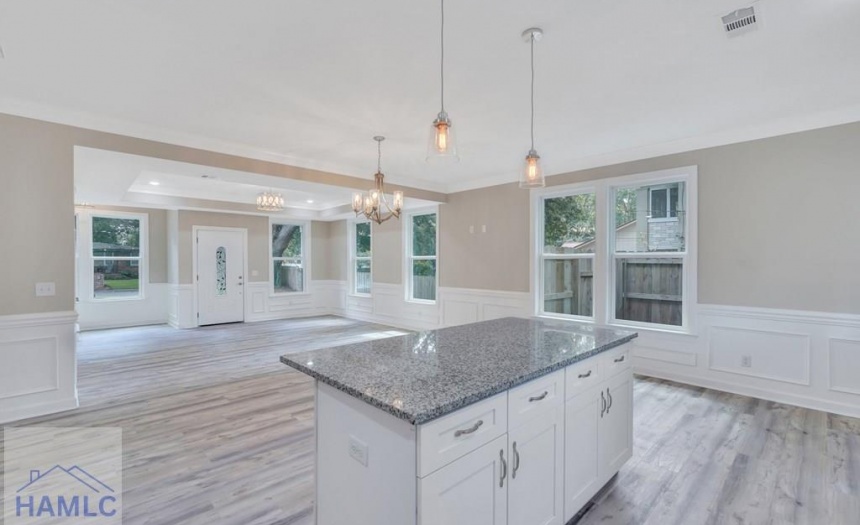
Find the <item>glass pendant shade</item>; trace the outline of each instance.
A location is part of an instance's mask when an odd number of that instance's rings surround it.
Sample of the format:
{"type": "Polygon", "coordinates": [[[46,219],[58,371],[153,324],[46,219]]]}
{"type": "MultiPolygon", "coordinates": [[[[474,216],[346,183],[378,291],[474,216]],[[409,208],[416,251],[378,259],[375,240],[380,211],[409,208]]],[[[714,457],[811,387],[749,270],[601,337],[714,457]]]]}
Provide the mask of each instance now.
{"type": "Polygon", "coordinates": [[[458,161],[459,159],[452,123],[445,112],[440,112],[436,119],[433,121],[430,134],[426,160],[449,160],[458,161]]]}
{"type": "Polygon", "coordinates": [[[525,160],[519,183],[520,188],[532,188],[545,186],[545,179],[539,156],[535,150],[530,150],[525,160]]]}

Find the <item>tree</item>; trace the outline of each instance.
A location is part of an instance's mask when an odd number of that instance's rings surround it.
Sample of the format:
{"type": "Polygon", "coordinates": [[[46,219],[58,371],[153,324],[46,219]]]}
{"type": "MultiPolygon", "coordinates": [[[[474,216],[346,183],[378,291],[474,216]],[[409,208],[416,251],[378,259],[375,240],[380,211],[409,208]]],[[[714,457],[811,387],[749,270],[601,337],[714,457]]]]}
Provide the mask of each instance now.
{"type": "MultiPolygon", "coordinates": [[[[580,194],[568,196],[546,199],[544,207],[544,242],[546,246],[559,247],[568,242],[577,243],[583,243],[591,241],[595,238],[596,230],[596,200],[594,194],[580,194]]],[[[624,188],[616,190],[615,217],[615,226],[619,227],[632,221],[636,220],[636,205],[637,193],[635,188],[624,188]]]]}
{"type": "MultiPolygon", "coordinates": [[[[412,245],[413,255],[418,256],[429,256],[436,255],[436,238],[437,216],[434,212],[433,214],[419,215],[413,216],[412,231],[412,245]]],[[[435,261],[427,260],[414,261],[413,268],[414,275],[428,276],[435,275],[436,269],[436,265],[435,261]]]]}
{"type": "Polygon", "coordinates": [[[103,217],[93,217],[93,242],[98,242],[102,243],[136,248],[140,246],[140,221],[136,219],[126,219],[103,217]]]}
{"type": "Polygon", "coordinates": [[[301,252],[302,246],[301,231],[301,227],[296,225],[287,225],[278,224],[273,225],[272,236],[272,249],[273,257],[297,258],[302,256],[301,252]]]}

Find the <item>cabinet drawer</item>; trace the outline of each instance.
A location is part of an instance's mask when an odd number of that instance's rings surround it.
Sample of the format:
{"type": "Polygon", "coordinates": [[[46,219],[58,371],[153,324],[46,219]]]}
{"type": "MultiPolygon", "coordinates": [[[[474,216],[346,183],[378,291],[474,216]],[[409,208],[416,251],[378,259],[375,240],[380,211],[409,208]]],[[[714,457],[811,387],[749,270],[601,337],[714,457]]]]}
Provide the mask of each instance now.
{"type": "Polygon", "coordinates": [[[566,385],[565,392],[566,400],[574,396],[585,391],[599,383],[601,379],[601,370],[603,363],[599,356],[597,356],[578,363],[568,366],[565,371],[565,381],[566,385]]]}
{"type": "Polygon", "coordinates": [[[425,476],[506,433],[508,424],[507,417],[507,391],[422,425],[418,429],[418,461],[417,470],[419,478],[425,476]]]}
{"type": "Polygon", "coordinates": [[[547,409],[553,408],[563,403],[564,399],[564,370],[560,370],[513,388],[508,393],[508,423],[510,428],[514,428],[547,409]]]}
{"type": "Polygon", "coordinates": [[[631,366],[631,354],[629,345],[625,345],[617,349],[614,349],[604,354],[601,365],[605,378],[607,379],[623,371],[628,370],[631,366]]]}

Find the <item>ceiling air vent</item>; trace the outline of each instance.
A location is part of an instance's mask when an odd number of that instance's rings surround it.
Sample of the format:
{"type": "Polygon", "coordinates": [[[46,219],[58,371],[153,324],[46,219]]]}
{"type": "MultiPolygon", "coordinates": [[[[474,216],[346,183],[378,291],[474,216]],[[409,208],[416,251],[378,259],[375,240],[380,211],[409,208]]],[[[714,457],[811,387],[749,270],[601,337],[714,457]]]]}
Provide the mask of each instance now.
{"type": "Polygon", "coordinates": [[[750,6],[745,8],[739,9],[728,14],[722,17],[722,21],[725,33],[731,36],[745,33],[757,27],[757,22],[756,13],[754,7],[750,6]]]}

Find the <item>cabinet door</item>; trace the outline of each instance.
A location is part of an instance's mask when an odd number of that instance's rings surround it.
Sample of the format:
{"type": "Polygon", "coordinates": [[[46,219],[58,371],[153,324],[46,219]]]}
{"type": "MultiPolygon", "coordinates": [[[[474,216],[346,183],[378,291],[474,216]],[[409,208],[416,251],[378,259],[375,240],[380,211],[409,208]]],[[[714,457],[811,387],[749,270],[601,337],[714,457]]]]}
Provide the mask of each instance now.
{"type": "Polygon", "coordinates": [[[563,407],[559,406],[543,412],[517,428],[509,431],[508,438],[510,445],[510,471],[508,491],[508,519],[511,524],[522,525],[563,525],[563,487],[564,479],[563,426],[564,416],[563,407]]]}
{"type": "Polygon", "coordinates": [[[632,455],[632,373],[628,371],[616,376],[604,384],[603,392],[607,399],[607,407],[600,423],[599,451],[602,483],[608,481],[627,461],[632,455]]]}
{"type": "Polygon", "coordinates": [[[565,406],[565,451],[564,522],[569,521],[596,493],[602,485],[600,476],[602,472],[599,461],[598,452],[602,404],[600,388],[596,388],[584,392],[568,400],[565,406]]]}
{"type": "Polygon", "coordinates": [[[508,438],[505,434],[424,478],[419,479],[419,525],[505,525],[507,521],[507,502],[510,462],[507,452],[508,446],[508,438]]]}

